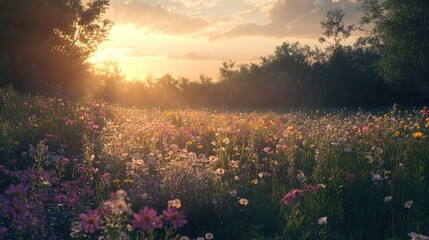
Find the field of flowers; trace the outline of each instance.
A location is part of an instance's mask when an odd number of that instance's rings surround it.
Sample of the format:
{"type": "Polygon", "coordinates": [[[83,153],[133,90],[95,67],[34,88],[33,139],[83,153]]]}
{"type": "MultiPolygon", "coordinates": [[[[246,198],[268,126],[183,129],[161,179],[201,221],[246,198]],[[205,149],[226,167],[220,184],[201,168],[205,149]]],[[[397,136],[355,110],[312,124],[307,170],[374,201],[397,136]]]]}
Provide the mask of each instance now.
{"type": "Polygon", "coordinates": [[[126,108],[88,100],[76,101],[21,95],[9,90],[0,89],[0,239],[221,239],[429,239],[429,112],[426,108],[406,111],[394,108],[377,114],[358,111],[353,113],[340,110],[279,113],[180,109],[170,110],[126,108]]]}

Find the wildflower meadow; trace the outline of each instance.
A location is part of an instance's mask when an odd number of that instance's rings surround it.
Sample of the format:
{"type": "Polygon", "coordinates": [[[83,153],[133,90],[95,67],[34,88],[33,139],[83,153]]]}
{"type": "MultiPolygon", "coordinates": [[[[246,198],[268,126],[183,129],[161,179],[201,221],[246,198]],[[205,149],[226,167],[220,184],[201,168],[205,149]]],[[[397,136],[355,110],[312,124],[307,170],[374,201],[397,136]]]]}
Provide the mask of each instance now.
{"type": "Polygon", "coordinates": [[[87,99],[69,100],[19,94],[11,90],[0,89],[0,239],[199,239],[408,239],[429,239],[429,110],[425,108],[403,110],[397,106],[378,112],[335,110],[316,110],[277,112],[252,112],[205,109],[143,109],[127,108],[87,99]]]}

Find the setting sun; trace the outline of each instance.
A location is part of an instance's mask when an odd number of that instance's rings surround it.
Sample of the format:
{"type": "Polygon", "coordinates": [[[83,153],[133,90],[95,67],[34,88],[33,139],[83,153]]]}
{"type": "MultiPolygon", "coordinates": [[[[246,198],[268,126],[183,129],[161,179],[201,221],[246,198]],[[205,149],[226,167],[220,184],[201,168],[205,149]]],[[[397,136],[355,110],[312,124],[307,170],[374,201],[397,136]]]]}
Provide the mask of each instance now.
{"type": "Polygon", "coordinates": [[[312,46],[317,44],[322,32],[319,22],[329,9],[337,7],[343,8],[347,14],[346,22],[353,22],[358,18],[357,1],[277,1],[273,0],[255,1],[250,0],[230,1],[225,0],[197,1],[178,0],[174,1],[141,1],[137,0],[127,1],[113,0],[106,16],[115,23],[109,35],[109,40],[100,45],[93,58],[96,62],[108,58],[113,58],[118,60],[123,73],[129,79],[145,79],[149,73],[157,78],[168,73],[176,77],[186,77],[196,81],[200,73],[216,79],[222,62],[231,61],[239,63],[259,62],[260,57],[269,55],[276,47],[285,41],[295,41],[312,46]]]}

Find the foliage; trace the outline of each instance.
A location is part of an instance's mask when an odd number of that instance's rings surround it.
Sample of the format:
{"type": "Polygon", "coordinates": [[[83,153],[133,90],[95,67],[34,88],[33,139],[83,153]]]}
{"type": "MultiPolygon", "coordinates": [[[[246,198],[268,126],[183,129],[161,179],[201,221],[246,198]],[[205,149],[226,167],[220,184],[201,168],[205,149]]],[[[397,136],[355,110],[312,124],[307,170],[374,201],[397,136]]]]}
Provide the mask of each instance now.
{"type": "Polygon", "coordinates": [[[325,36],[318,38],[321,43],[327,42],[331,45],[335,47],[339,47],[341,42],[341,41],[345,40],[350,37],[351,33],[354,29],[354,25],[345,26],[343,22],[343,17],[344,19],[345,14],[342,9],[337,8],[327,12],[327,19],[320,22],[321,27],[324,30],[323,35],[325,36]]]}
{"type": "Polygon", "coordinates": [[[362,27],[366,30],[367,35],[359,40],[364,46],[368,46],[380,53],[380,59],[377,64],[378,70],[386,82],[398,88],[402,88],[401,92],[404,96],[403,99],[410,98],[417,102],[427,99],[428,89],[428,84],[427,77],[429,74],[429,46],[427,36],[429,29],[429,6],[425,0],[408,1],[407,2],[390,0],[386,1],[365,0],[363,3],[364,16],[361,20],[362,27]],[[364,27],[372,26],[368,29],[364,27]]]}
{"type": "Polygon", "coordinates": [[[86,61],[90,55],[106,37],[111,25],[111,21],[101,18],[109,5],[109,0],[95,0],[89,1],[84,5],[82,1],[68,0],[58,0],[38,1],[26,0],[18,1],[0,0],[0,67],[0,85],[7,86],[10,82],[18,89],[28,92],[43,92],[51,95],[76,94],[82,91],[82,79],[88,79],[88,70],[89,66],[86,61]]]}

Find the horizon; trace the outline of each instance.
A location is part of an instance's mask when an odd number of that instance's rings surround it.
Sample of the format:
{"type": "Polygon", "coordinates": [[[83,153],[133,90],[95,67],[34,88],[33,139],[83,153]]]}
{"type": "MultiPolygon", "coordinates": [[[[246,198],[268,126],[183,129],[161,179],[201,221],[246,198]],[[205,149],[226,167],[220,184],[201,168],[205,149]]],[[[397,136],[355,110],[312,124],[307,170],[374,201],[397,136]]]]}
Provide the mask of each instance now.
{"type": "MultiPolygon", "coordinates": [[[[344,20],[346,24],[357,23],[361,13],[359,9],[360,3],[355,0],[307,0],[303,1],[267,0],[260,1],[250,0],[238,0],[234,1],[220,0],[205,1],[201,0],[133,0],[129,1],[117,0],[111,0],[110,8],[104,16],[114,22],[107,41],[103,42],[93,56],[90,61],[94,63],[98,63],[108,60],[118,61],[122,74],[129,80],[145,80],[148,76],[159,77],[169,74],[175,77],[184,77],[194,81],[202,74],[211,78],[216,81],[218,76],[218,71],[223,62],[233,61],[239,64],[244,63],[259,62],[261,58],[272,54],[277,46],[285,42],[299,42],[304,45],[326,47],[318,42],[318,38],[323,35],[319,22],[326,18],[326,12],[335,8],[342,8],[346,15],[344,20]]],[[[348,43],[353,42],[354,36],[349,37],[348,43]]]]}

